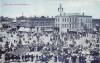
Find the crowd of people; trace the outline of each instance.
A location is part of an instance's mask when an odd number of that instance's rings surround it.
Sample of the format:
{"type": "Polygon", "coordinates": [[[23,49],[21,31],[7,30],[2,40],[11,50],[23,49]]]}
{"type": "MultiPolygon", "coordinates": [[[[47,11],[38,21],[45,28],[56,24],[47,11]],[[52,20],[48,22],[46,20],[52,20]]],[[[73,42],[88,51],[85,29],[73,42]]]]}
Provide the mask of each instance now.
{"type": "Polygon", "coordinates": [[[11,63],[12,62],[27,62],[40,63],[44,62],[45,63],[51,63],[49,62],[54,63],[99,63],[100,61],[100,46],[99,48],[100,40],[99,39],[100,35],[98,38],[98,34],[86,33],[77,33],[79,32],[75,33],[74,32],[68,33],[70,32],[62,33],[62,32],[60,33],[56,31],[52,32],[40,32],[42,33],[38,32],[19,32],[18,30],[14,30],[14,31],[7,32],[5,31],[1,31],[0,34],[1,32],[1,37],[4,44],[1,46],[0,51],[3,53],[0,53],[1,57],[1,59],[4,54],[4,59],[3,61],[11,63]]]}

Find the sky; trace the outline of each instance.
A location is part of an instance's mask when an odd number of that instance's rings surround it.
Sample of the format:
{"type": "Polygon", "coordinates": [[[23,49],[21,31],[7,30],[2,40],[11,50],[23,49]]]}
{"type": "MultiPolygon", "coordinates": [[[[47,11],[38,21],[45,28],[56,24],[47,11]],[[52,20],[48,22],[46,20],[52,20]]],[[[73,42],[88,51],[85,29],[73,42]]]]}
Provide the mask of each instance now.
{"type": "Polygon", "coordinates": [[[58,10],[57,10],[60,5],[61,3],[63,8],[64,8],[64,12],[67,13],[83,13],[84,11],[85,15],[89,15],[94,17],[92,18],[100,18],[100,0],[0,0],[0,16],[4,16],[13,17],[21,16],[23,14],[25,16],[29,16],[27,17],[32,16],[54,16],[58,15],[58,10]]]}

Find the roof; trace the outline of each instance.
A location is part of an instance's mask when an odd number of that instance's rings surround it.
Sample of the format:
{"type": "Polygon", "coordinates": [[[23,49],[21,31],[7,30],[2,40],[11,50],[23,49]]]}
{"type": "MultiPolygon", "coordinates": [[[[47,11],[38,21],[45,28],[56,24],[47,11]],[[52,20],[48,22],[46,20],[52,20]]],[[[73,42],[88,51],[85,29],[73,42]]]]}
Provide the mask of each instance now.
{"type": "MultiPolygon", "coordinates": [[[[75,17],[75,16],[80,17],[93,17],[91,16],[90,16],[78,13],[66,13],[68,14],[65,13],[61,15],[63,16],[61,17],[75,17]]],[[[61,16],[60,17],[62,16],[59,15],[55,16],[57,17],[61,16]]]]}
{"type": "Polygon", "coordinates": [[[33,21],[35,20],[42,21],[42,20],[45,21],[49,20],[52,21],[56,19],[52,17],[52,18],[47,17],[43,16],[39,17],[28,17],[23,16],[15,18],[18,20],[26,20],[33,21]]]}
{"type": "Polygon", "coordinates": [[[83,15],[85,16],[81,15],[67,15],[65,16],[55,16],[58,17],[93,17],[91,16],[83,15]]]}
{"type": "Polygon", "coordinates": [[[92,21],[96,21],[100,22],[100,19],[92,19],[92,21]]]}

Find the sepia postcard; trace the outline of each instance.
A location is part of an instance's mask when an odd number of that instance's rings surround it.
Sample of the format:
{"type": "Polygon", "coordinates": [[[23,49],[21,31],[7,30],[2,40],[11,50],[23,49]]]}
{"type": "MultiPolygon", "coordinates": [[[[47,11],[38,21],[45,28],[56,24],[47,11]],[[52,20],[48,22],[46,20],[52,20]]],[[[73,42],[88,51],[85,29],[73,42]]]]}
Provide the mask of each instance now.
{"type": "Polygon", "coordinates": [[[100,0],[0,0],[0,63],[100,63],[100,0]]]}

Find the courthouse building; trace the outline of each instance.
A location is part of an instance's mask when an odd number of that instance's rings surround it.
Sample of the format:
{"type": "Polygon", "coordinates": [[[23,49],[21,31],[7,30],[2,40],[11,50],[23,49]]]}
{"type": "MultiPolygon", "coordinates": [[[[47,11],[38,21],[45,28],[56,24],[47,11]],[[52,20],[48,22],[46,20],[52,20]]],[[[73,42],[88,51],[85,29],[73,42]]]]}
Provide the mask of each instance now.
{"type": "Polygon", "coordinates": [[[58,9],[59,15],[55,16],[55,27],[59,28],[60,33],[61,32],[74,31],[83,32],[90,31],[92,28],[92,16],[83,15],[85,14],[83,13],[84,14],[75,13],[71,13],[67,14],[63,12],[63,9],[61,5],[60,6],[58,9]]]}

